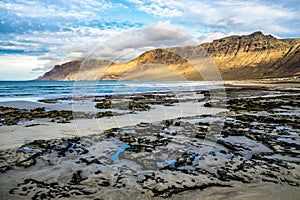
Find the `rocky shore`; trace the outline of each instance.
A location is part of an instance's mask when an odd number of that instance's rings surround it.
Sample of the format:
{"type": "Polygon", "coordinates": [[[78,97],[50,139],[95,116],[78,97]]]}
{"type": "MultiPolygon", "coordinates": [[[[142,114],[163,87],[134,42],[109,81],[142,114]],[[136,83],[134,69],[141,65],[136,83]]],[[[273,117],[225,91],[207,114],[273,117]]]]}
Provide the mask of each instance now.
{"type": "MultiPolygon", "coordinates": [[[[209,92],[197,91],[202,98],[189,100],[200,102],[209,109],[226,107],[228,111],[216,114],[199,114],[194,116],[171,118],[160,121],[142,122],[135,125],[113,128],[92,135],[61,138],[47,140],[41,139],[31,141],[17,148],[0,150],[0,178],[1,182],[0,195],[3,199],[137,199],[204,199],[256,199],[265,195],[263,188],[267,187],[280,199],[287,196],[291,199],[298,199],[300,192],[299,188],[300,184],[300,102],[299,87],[290,88],[272,87],[226,87],[227,98],[219,101],[212,101],[209,96],[209,92]],[[284,188],[289,194],[277,194],[276,188],[284,188]]],[[[164,107],[173,106],[187,99],[167,94],[150,94],[122,97],[122,102],[108,96],[93,98],[94,105],[97,110],[96,117],[104,118],[131,113],[147,112],[157,105],[164,107]]],[[[20,122],[42,118],[53,124],[71,122],[75,119],[82,118],[92,119],[96,115],[86,112],[58,111],[50,111],[40,108],[28,110],[4,107],[0,107],[2,127],[9,126],[20,126],[20,122]]],[[[274,195],[270,195],[265,198],[273,199],[274,195]]],[[[37,124],[32,126],[41,126],[37,124]]]]}

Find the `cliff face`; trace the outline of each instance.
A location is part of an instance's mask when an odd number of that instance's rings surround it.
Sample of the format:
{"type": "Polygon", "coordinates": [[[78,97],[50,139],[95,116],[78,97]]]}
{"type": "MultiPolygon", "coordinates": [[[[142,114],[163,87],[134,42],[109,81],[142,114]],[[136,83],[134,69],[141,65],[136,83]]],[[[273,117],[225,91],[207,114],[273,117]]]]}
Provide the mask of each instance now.
{"type": "Polygon", "coordinates": [[[202,44],[202,46],[208,53],[218,67],[222,75],[223,79],[237,79],[256,78],[277,77],[294,75],[300,72],[300,41],[296,39],[285,39],[283,40],[277,39],[270,35],[264,35],[260,32],[256,32],[252,34],[244,36],[232,36],[213,41],[212,43],[202,44]]]}
{"type": "Polygon", "coordinates": [[[72,62],[65,63],[61,65],[55,65],[53,69],[48,72],[47,72],[42,76],[37,79],[39,80],[65,80],[66,77],[72,73],[77,72],[80,68],[80,66],[82,62],[78,61],[70,61],[72,62]]]}
{"type": "Polygon", "coordinates": [[[252,34],[241,36],[231,36],[214,41],[210,43],[205,43],[198,46],[180,47],[147,51],[138,57],[126,63],[112,63],[108,61],[90,60],[83,63],[75,61],[56,66],[50,71],[44,74],[39,80],[88,80],[111,79],[140,80],[203,80],[202,76],[209,76],[208,72],[215,63],[224,80],[233,79],[246,79],[259,78],[280,77],[296,75],[300,75],[300,39],[277,39],[270,35],[265,35],[260,32],[256,32],[252,34]]]}
{"type": "Polygon", "coordinates": [[[114,63],[104,60],[99,60],[91,59],[86,61],[84,63],[80,61],[73,61],[65,63],[61,65],[56,65],[53,69],[48,72],[47,72],[42,76],[37,79],[40,80],[97,80],[97,78],[100,75],[88,73],[94,70],[96,67],[96,69],[100,69],[101,67],[105,67],[110,65],[114,63]],[[82,74],[87,74],[86,76],[82,76],[82,74]],[[93,75],[95,77],[92,79],[93,75]]]}

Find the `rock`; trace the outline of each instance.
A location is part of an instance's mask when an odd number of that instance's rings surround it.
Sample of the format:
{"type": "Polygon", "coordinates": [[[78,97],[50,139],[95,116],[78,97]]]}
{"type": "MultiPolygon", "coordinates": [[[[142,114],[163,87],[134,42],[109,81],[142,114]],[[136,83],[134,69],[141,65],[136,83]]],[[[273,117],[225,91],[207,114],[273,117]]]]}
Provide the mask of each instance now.
{"type": "Polygon", "coordinates": [[[29,153],[25,154],[21,155],[21,156],[18,161],[17,160],[16,166],[21,167],[28,168],[36,164],[36,158],[41,154],[37,153],[29,153]]]}
{"type": "Polygon", "coordinates": [[[0,166],[0,173],[5,173],[7,171],[12,169],[13,168],[9,165],[4,165],[0,166]]]}
{"type": "Polygon", "coordinates": [[[168,127],[173,124],[173,120],[164,120],[163,123],[165,127],[168,127]]]}
{"type": "Polygon", "coordinates": [[[82,172],[83,171],[79,170],[75,172],[75,174],[74,172],[70,181],[71,184],[75,184],[76,185],[81,184],[79,183],[86,179],[87,178],[82,178],[81,174],[82,172]]]}
{"type": "Polygon", "coordinates": [[[112,108],[112,104],[110,100],[108,100],[104,99],[106,100],[102,100],[94,106],[97,108],[100,109],[107,109],[112,108]]]}
{"type": "Polygon", "coordinates": [[[134,111],[146,111],[150,110],[150,106],[146,104],[147,103],[140,101],[142,102],[132,101],[130,102],[129,103],[129,107],[128,105],[129,110],[134,111]]]}
{"type": "Polygon", "coordinates": [[[204,132],[197,132],[195,136],[197,138],[201,139],[205,139],[206,133],[204,132]]]}
{"type": "Polygon", "coordinates": [[[207,101],[204,105],[204,107],[212,107],[212,104],[208,102],[207,101]]]}
{"type": "Polygon", "coordinates": [[[210,97],[210,92],[207,90],[203,90],[199,92],[201,93],[199,94],[203,94],[206,99],[209,99],[210,97]]]}
{"type": "Polygon", "coordinates": [[[45,107],[39,107],[37,108],[31,109],[30,112],[45,112],[45,107]]]}
{"type": "Polygon", "coordinates": [[[106,111],[104,112],[99,112],[96,114],[96,118],[108,117],[112,117],[116,114],[111,111],[106,111]]]}
{"type": "Polygon", "coordinates": [[[58,123],[70,123],[70,121],[69,120],[61,119],[56,121],[58,123]]]}
{"type": "MultiPolygon", "coordinates": [[[[217,187],[231,186],[234,192],[236,184],[241,188],[247,188],[253,184],[264,182],[272,182],[283,187],[288,186],[291,190],[299,188],[298,172],[299,148],[299,124],[298,107],[291,107],[300,102],[296,97],[278,96],[274,97],[262,97],[248,101],[241,98],[232,101],[232,111],[227,113],[225,118],[224,129],[219,131],[212,130],[215,124],[223,125],[219,115],[201,115],[193,117],[184,117],[176,119],[169,119],[161,122],[143,123],[137,125],[110,129],[98,134],[73,138],[59,138],[52,140],[38,140],[28,143],[20,148],[0,151],[0,172],[5,173],[0,181],[11,181],[8,185],[14,185],[8,193],[13,194],[15,198],[50,199],[63,198],[73,199],[80,198],[84,199],[107,198],[111,195],[101,196],[105,194],[113,194],[117,199],[125,196],[129,198],[138,197],[130,194],[131,189],[138,195],[145,194],[149,195],[148,199],[175,199],[194,193],[190,190],[202,190],[212,186],[217,187]],[[196,137],[204,139],[209,131],[209,137],[205,141],[194,138],[196,137]],[[27,179],[33,172],[36,179],[27,179]],[[43,176],[44,171],[50,172],[47,177],[43,176]],[[113,162],[114,158],[118,158],[118,162],[113,162]],[[26,174],[20,178],[19,173],[26,174]],[[264,106],[268,111],[263,112],[264,106]],[[211,121],[207,122],[208,117],[211,121]],[[61,169],[65,166],[70,167],[61,169]],[[27,176],[26,171],[30,172],[27,176]],[[27,170],[22,168],[31,168],[27,170]],[[9,174],[10,178],[6,179],[9,174]]],[[[57,120],[67,117],[69,112],[53,112],[57,120]]],[[[162,102],[164,97],[158,97],[154,95],[149,97],[141,96],[143,100],[158,99],[162,102]]],[[[19,112],[12,109],[13,118],[22,117],[19,112]]],[[[139,101],[139,97],[130,100],[139,101]]],[[[234,96],[230,92],[228,97],[234,96]]],[[[138,198],[145,199],[143,195],[138,198]]]]}

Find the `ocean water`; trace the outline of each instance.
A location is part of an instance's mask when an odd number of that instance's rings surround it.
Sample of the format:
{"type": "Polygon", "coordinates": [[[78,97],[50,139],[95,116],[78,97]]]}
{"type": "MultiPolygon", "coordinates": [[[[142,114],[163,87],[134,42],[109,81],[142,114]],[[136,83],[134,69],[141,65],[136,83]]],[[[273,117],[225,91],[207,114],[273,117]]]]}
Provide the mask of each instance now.
{"type": "Polygon", "coordinates": [[[184,91],[207,90],[219,88],[221,87],[219,82],[148,82],[125,81],[0,81],[0,102],[11,101],[37,101],[40,99],[59,98],[63,97],[84,96],[97,96],[101,95],[124,94],[151,93],[152,92],[171,92],[184,91]]]}

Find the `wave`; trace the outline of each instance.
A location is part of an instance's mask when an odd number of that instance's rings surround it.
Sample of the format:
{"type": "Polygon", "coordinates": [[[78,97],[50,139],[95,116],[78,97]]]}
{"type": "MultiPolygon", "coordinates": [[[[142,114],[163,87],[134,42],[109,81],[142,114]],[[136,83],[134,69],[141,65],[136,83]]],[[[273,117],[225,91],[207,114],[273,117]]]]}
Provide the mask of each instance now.
{"type": "Polygon", "coordinates": [[[156,82],[134,81],[65,81],[30,81],[26,82],[22,81],[0,81],[0,101],[3,101],[3,99],[16,98],[20,99],[29,97],[35,99],[55,98],[61,96],[66,96],[71,97],[75,95],[89,96],[94,95],[128,94],[146,93],[155,92],[170,92],[187,91],[204,90],[218,88],[217,84],[221,84],[221,82],[185,82],[181,81],[175,82],[156,82]]]}

